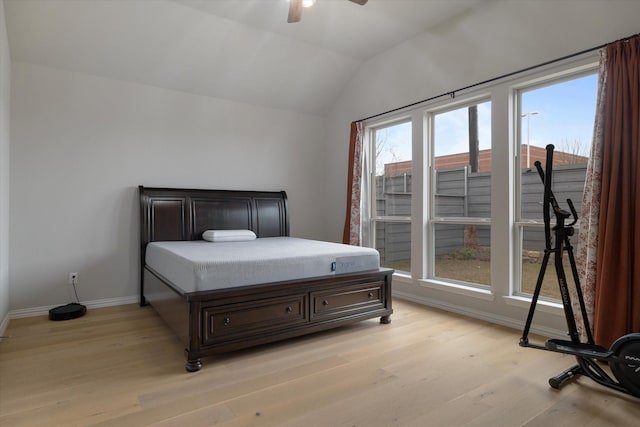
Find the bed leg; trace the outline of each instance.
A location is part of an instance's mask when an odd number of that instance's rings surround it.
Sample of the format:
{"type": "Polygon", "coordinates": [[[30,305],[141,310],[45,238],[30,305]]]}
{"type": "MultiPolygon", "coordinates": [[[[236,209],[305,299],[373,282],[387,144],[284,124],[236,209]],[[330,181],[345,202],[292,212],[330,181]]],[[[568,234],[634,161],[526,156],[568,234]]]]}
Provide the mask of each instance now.
{"type": "Polygon", "coordinates": [[[188,359],[185,365],[185,369],[189,372],[195,372],[199,371],[202,367],[201,358],[196,358],[198,359],[188,359]]]}
{"type": "Polygon", "coordinates": [[[389,315],[385,315],[387,316],[382,316],[380,319],[380,323],[383,324],[390,324],[391,322],[391,316],[389,315]]]}

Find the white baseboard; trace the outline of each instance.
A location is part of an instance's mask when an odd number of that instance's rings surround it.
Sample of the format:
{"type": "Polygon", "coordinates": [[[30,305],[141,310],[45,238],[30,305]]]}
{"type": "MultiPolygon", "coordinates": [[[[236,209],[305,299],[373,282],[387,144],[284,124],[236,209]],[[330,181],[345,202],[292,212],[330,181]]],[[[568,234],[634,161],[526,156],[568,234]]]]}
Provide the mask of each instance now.
{"type": "Polygon", "coordinates": [[[4,318],[0,324],[0,342],[2,341],[4,334],[8,326],[10,318],[10,313],[7,313],[7,314],[4,318]]]}
{"type": "MultiPolygon", "coordinates": [[[[136,294],[135,296],[121,297],[97,300],[85,302],[80,302],[89,309],[91,308],[95,308],[138,303],[140,297],[136,294]]],[[[13,319],[38,316],[44,315],[48,315],[50,309],[55,308],[61,304],[56,305],[13,310],[8,313],[7,324],[9,319],[13,319]]],[[[1,328],[0,331],[4,331],[1,328]]]]}
{"type": "MultiPolygon", "coordinates": [[[[455,313],[512,328],[522,330],[524,326],[524,322],[515,320],[508,317],[497,315],[493,313],[475,310],[450,304],[440,301],[433,300],[412,294],[394,290],[393,297],[397,297],[405,300],[455,313]]],[[[553,328],[541,327],[537,327],[531,326],[531,333],[538,334],[542,336],[553,338],[566,338],[566,331],[557,330],[553,328]]]]}

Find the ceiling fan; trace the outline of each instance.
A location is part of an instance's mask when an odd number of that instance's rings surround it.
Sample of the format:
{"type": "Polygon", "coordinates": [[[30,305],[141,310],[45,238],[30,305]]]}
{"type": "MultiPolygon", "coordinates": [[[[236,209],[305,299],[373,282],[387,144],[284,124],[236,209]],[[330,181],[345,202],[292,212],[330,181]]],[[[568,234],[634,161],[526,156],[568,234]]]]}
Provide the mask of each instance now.
{"type": "MultiPolygon", "coordinates": [[[[316,0],[290,0],[290,4],[288,18],[288,23],[292,23],[299,22],[302,16],[302,8],[311,6],[316,0]]],[[[368,0],[347,0],[360,5],[365,5],[368,0]]]]}

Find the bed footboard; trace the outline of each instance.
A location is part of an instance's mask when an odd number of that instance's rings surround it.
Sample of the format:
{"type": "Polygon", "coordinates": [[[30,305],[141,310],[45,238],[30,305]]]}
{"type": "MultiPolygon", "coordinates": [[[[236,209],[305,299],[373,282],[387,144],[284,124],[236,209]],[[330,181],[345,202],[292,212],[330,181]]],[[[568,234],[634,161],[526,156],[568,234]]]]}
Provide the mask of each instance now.
{"type": "MultiPolygon", "coordinates": [[[[392,313],[391,294],[392,269],[382,269],[376,271],[244,287],[225,290],[198,292],[183,297],[171,296],[171,287],[165,283],[165,292],[154,292],[153,296],[148,295],[147,299],[160,315],[184,342],[187,361],[185,367],[188,372],[201,370],[203,357],[268,343],[329,329],[364,320],[379,317],[381,323],[388,324],[392,313]]],[[[146,274],[153,276],[151,288],[155,289],[162,280],[147,270],[146,274]]]]}

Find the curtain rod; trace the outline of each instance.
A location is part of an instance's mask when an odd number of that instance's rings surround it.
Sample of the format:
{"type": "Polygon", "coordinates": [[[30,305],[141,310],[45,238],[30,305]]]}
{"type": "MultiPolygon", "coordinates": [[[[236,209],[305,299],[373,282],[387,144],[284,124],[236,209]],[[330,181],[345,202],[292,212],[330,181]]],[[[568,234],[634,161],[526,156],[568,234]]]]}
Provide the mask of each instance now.
{"type": "Polygon", "coordinates": [[[454,98],[456,93],[499,80],[506,78],[538,68],[578,56],[601,49],[611,44],[622,41],[627,41],[636,37],[640,36],[640,32],[636,34],[594,47],[575,53],[571,54],[552,60],[548,61],[516,71],[505,74],[451,91],[415,102],[380,113],[355,121],[358,122],[362,122],[388,114],[415,106],[423,103],[447,96],[454,98]]]}

